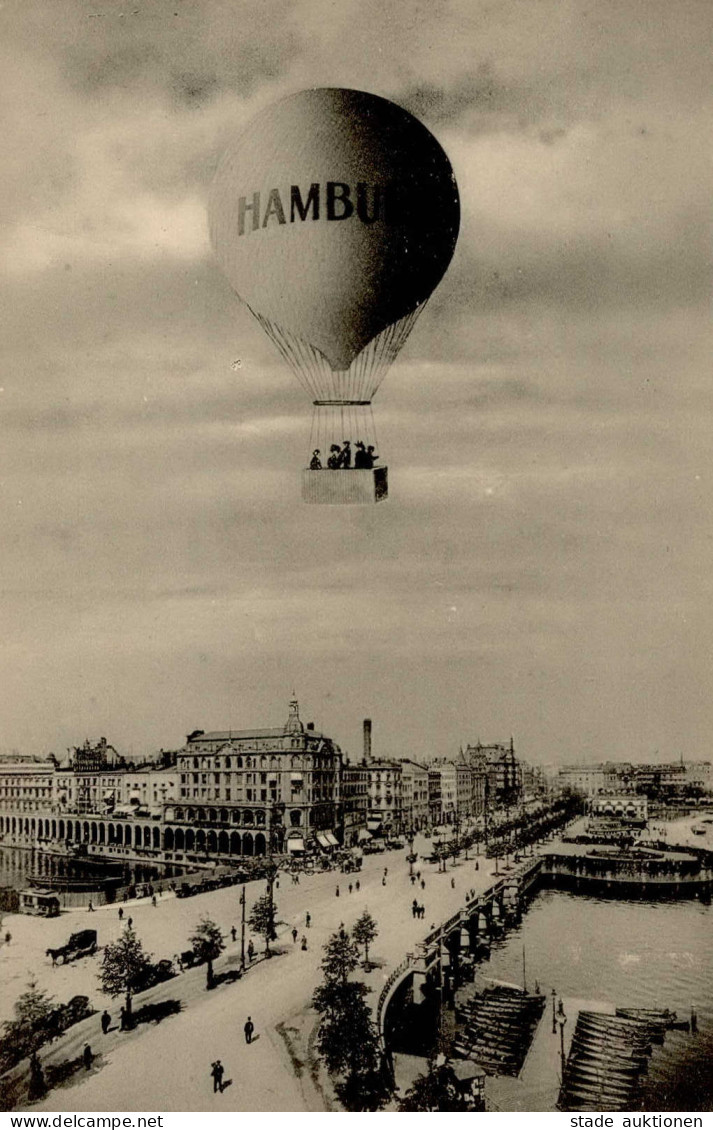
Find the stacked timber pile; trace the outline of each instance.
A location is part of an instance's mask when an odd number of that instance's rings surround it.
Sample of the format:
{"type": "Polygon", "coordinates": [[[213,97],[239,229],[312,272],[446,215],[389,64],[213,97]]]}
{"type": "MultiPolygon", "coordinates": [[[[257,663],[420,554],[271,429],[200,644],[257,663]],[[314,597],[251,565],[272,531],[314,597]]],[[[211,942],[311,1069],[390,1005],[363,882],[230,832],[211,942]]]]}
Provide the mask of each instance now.
{"type": "Polygon", "coordinates": [[[455,1053],[478,1063],[491,1075],[518,1075],[528,1052],[535,1030],[544,1010],[546,1001],[543,995],[531,995],[519,989],[498,986],[487,989],[457,1010],[458,1032],[454,1046],[455,1053]]]}
{"type": "Polygon", "coordinates": [[[557,1108],[564,1111],[590,1110],[601,1111],[633,1110],[640,1106],[642,1091],[642,1077],[647,1071],[652,1042],[662,1042],[664,1029],[659,1018],[649,1020],[582,1010],[579,1014],[563,1077],[557,1108]]]}

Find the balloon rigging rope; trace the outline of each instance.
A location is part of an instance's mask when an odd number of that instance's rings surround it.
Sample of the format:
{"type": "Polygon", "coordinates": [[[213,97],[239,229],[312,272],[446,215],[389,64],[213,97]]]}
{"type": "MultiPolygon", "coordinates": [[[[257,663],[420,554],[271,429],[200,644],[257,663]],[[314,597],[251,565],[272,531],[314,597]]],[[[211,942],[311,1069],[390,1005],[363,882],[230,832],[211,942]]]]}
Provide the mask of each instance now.
{"type": "Polygon", "coordinates": [[[314,404],[310,435],[310,455],[319,448],[322,465],[326,469],[330,444],[337,443],[340,447],[347,438],[353,444],[361,440],[367,446],[373,443],[378,455],[378,440],[371,401],[391,365],[407,339],[426,302],[415,310],[377,335],[354,360],[347,371],[333,370],[325,356],[302,338],[286,330],[278,324],[251,310],[314,404]]]}

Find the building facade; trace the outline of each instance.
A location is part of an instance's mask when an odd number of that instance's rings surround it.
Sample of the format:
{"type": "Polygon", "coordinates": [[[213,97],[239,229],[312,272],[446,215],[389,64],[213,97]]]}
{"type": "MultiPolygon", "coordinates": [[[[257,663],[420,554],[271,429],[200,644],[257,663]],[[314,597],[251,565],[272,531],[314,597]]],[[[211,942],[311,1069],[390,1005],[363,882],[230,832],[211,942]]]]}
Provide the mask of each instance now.
{"type": "Polygon", "coordinates": [[[342,808],[343,846],[348,847],[356,846],[368,840],[367,824],[369,807],[369,774],[366,765],[344,762],[342,766],[341,799],[342,808]]]}
{"type": "Polygon", "coordinates": [[[402,792],[402,767],[400,762],[386,759],[372,759],[366,765],[369,777],[369,792],[368,829],[373,835],[396,836],[401,832],[403,821],[402,792]]]}
{"type": "Polygon", "coordinates": [[[402,830],[404,834],[410,834],[420,831],[428,826],[429,820],[429,772],[427,768],[409,759],[400,759],[402,784],[402,830]]]}
{"type": "Polygon", "coordinates": [[[263,855],[269,852],[301,852],[313,844],[336,846],[341,822],[341,799],[342,753],[331,739],[300,720],[297,700],[291,701],[287,722],[281,728],[237,731],[194,732],[188,736],[185,749],[178,753],[176,768],[179,779],[179,795],[176,803],[165,806],[166,838],[176,852],[195,850],[219,855],[263,855]]]}
{"type": "Polygon", "coordinates": [[[473,769],[483,774],[485,778],[485,793],[489,807],[507,807],[518,804],[522,797],[522,767],[515,754],[513,739],[508,745],[502,744],[483,745],[479,742],[472,746],[468,745],[463,755],[473,769]]]}

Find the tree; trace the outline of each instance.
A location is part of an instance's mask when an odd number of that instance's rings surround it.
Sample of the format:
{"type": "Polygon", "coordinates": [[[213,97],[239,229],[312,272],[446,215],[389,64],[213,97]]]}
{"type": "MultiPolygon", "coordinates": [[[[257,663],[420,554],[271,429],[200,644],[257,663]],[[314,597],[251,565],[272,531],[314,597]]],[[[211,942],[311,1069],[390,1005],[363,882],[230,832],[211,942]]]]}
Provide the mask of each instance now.
{"type": "Polygon", "coordinates": [[[378,930],[376,922],[366,909],[356,922],[352,930],[352,937],[357,945],[363,945],[365,953],[364,962],[364,967],[369,968],[369,956],[368,952],[369,946],[378,935],[378,930]]]}
{"type": "Polygon", "coordinates": [[[455,1078],[451,1067],[446,1063],[437,1063],[430,1059],[426,1074],[419,1075],[400,1101],[398,1107],[399,1112],[462,1112],[472,1109],[461,1095],[455,1084],[455,1078]]]}
{"type": "Polygon", "coordinates": [[[124,994],[127,1020],[131,1021],[132,995],[151,969],[151,956],[146,954],[133,929],[127,926],[115,943],[107,943],[104,949],[101,970],[99,977],[103,991],[114,997],[124,994]]]}
{"type": "Polygon", "coordinates": [[[320,1015],[316,1044],[318,1052],[330,1074],[343,1076],[335,1085],[335,1092],[348,1110],[379,1110],[388,1098],[388,1089],[381,1068],[381,1058],[378,1036],[366,998],[370,990],[362,982],[349,981],[349,976],[359,964],[359,952],[355,943],[342,928],[324,946],[324,957],[321,963],[324,978],[313,994],[312,1005],[320,1015]]]}
{"type": "Polygon", "coordinates": [[[19,997],[14,1006],[15,1019],[4,1023],[2,1031],[2,1042],[0,1046],[0,1057],[3,1061],[12,1057],[12,1052],[21,1049],[22,1056],[35,1053],[44,1044],[54,1039],[62,1031],[58,1021],[59,1011],[45,991],[38,989],[35,980],[30,980],[24,993],[19,997]]]}
{"type": "Polygon", "coordinates": [[[191,944],[198,961],[207,963],[207,973],[206,988],[210,989],[214,986],[213,964],[225,947],[224,937],[220,929],[214,921],[204,915],[190,940],[191,944]]]}
{"type": "Polygon", "coordinates": [[[342,926],[339,931],[331,936],[323,948],[324,954],[321,965],[324,975],[325,983],[336,982],[342,984],[346,983],[350,974],[359,965],[359,954],[355,943],[346,933],[342,926]]]}
{"type": "Polygon", "coordinates": [[[265,957],[268,958],[272,956],[270,949],[270,942],[276,938],[276,906],[270,893],[266,893],[257,900],[253,906],[248,919],[248,923],[251,929],[265,938],[265,957]]]}

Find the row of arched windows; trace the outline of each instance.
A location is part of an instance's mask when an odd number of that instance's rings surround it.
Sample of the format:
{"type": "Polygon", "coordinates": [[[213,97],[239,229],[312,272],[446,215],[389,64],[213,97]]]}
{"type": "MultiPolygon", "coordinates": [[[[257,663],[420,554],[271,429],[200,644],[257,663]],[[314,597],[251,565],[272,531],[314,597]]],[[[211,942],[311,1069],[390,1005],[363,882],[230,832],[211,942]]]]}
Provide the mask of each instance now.
{"type": "MultiPolygon", "coordinates": [[[[205,852],[211,854],[254,856],[264,855],[268,849],[264,832],[232,832],[187,828],[189,829],[167,827],[163,829],[148,824],[109,822],[90,820],[0,816],[0,833],[15,837],[25,837],[32,840],[53,840],[75,844],[119,845],[143,849],[162,850],[170,852],[205,852]]],[[[273,831],[275,851],[281,851],[284,843],[284,830],[277,826],[273,831]]]]}

